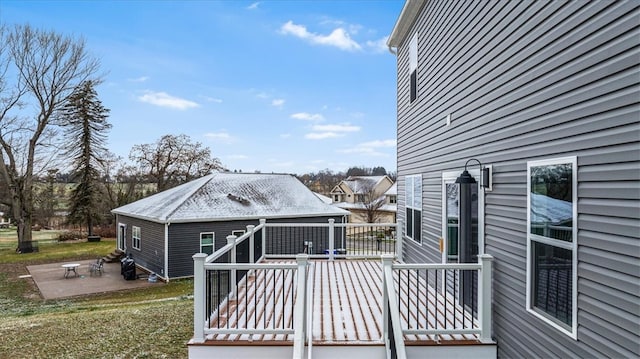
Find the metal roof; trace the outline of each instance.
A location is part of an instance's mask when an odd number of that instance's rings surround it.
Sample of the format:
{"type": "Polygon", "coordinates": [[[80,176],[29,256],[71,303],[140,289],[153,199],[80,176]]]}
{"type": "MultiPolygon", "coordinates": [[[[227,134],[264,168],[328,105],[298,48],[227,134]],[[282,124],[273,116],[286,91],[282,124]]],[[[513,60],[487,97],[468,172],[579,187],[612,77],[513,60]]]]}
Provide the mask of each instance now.
{"type": "Polygon", "coordinates": [[[321,216],[336,216],[348,215],[348,212],[325,203],[295,177],[287,174],[254,174],[232,173],[214,173],[112,210],[113,213],[161,223],[182,222],[198,222],[256,218],[287,218],[321,216]]]}

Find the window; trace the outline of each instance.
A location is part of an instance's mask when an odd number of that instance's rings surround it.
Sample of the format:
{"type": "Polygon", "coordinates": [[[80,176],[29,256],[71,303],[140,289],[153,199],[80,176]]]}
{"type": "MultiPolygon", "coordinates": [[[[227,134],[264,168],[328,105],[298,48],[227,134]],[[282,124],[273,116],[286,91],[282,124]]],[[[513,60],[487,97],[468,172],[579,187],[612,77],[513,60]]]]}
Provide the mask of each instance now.
{"type": "Polygon", "coordinates": [[[418,32],[412,38],[409,45],[409,63],[410,85],[410,102],[413,102],[417,97],[417,76],[418,54],[418,32]]]}
{"type": "Polygon", "coordinates": [[[528,162],[527,237],[527,310],[556,328],[575,339],[577,338],[577,214],[577,159],[572,157],[549,160],[528,162]]]}
{"type": "Polygon", "coordinates": [[[405,235],[410,238],[419,243],[421,243],[421,222],[422,200],[422,179],[421,175],[405,176],[405,205],[406,209],[405,226],[405,235]]]}
{"type": "Polygon", "coordinates": [[[141,232],[140,227],[132,226],[132,247],[135,249],[140,250],[141,240],[141,232]]]}
{"type": "Polygon", "coordinates": [[[396,204],[397,202],[397,196],[393,195],[390,195],[389,198],[389,203],[392,204],[396,204]]]}
{"type": "Polygon", "coordinates": [[[200,233],[200,253],[204,253],[209,255],[213,254],[214,250],[214,233],[212,232],[208,232],[206,233],[200,233]]]}

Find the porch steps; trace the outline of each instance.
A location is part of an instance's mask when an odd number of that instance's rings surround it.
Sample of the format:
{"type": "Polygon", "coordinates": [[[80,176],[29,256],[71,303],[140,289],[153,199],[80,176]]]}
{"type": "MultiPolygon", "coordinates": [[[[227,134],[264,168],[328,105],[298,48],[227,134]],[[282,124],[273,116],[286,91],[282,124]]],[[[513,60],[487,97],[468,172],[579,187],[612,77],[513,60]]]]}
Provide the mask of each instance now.
{"type": "Polygon", "coordinates": [[[118,261],[124,256],[125,252],[121,250],[116,248],[113,252],[101,258],[107,263],[110,263],[118,261]]]}

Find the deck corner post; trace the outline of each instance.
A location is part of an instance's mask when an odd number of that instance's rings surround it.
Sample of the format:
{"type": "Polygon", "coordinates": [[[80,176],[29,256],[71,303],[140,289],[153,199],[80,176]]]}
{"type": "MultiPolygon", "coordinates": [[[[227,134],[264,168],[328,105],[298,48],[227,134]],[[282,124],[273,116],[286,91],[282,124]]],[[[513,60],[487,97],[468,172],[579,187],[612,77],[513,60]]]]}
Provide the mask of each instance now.
{"type": "Polygon", "coordinates": [[[203,253],[198,253],[192,256],[194,263],[194,333],[192,341],[196,343],[204,343],[205,339],[204,335],[205,317],[205,294],[206,278],[204,265],[207,255],[203,253]]]}
{"type": "Polygon", "coordinates": [[[307,317],[307,295],[307,281],[306,283],[308,259],[310,257],[306,254],[296,254],[297,270],[297,279],[296,298],[294,310],[294,358],[303,358],[303,351],[306,337],[307,317]]]}
{"type": "Polygon", "coordinates": [[[329,238],[329,260],[332,261],[334,260],[335,242],[334,244],[335,238],[335,219],[331,218],[328,220],[329,226],[329,234],[328,232],[329,238]]]}
{"type": "Polygon", "coordinates": [[[388,283],[387,283],[385,275],[387,268],[391,269],[392,263],[393,265],[394,256],[389,254],[381,254],[382,266],[382,285],[383,301],[382,305],[383,313],[383,321],[382,319],[383,327],[383,340],[387,340],[389,336],[389,309],[388,311],[389,303],[389,298],[387,288],[388,283]]]}
{"type": "Polygon", "coordinates": [[[261,229],[260,234],[261,232],[262,248],[261,258],[264,258],[266,255],[266,219],[259,219],[261,229]]]}
{"type": "Polygon", "coordinates": [[[483,254],[478,256],[481,266],[480,274],[481,276],[481,284],[479,287],[479,310],[478,314],[481,327],[481,332],[480,341],[484,343],[492,343],[492,266],[493,256],[487,254],[483,254]]]}
{"type": "MultiPolygon", "coordinates": [[[[227,244],[233,245],[230,251],[230,255],[229,262],[232,263],[237,263],[236,245],[236,241],[237,237],[233,235],[230,235],[226,237],[227,239],[227,244]]],[[[230,287],[231,291],[230,298],[234,298],[235,296],[237,283],[236,278],[237,273],[236,269],[231,269],[230,287]]]]}
{"type": "Polygon", "coordinates": [[[254,240],[255,242],[254,236],[255,226],[253,225],[247,225],[246,228],[247,232],[250,233],[249,242],[249,263],[255,263],[254,244],[254,240]]]}
{"type": "Polygon", "coordinates": [[[398,261],[403,262],[403,247],[402,224],[402,220],[398,220],[396,224],[396,257],[398,261]]]}

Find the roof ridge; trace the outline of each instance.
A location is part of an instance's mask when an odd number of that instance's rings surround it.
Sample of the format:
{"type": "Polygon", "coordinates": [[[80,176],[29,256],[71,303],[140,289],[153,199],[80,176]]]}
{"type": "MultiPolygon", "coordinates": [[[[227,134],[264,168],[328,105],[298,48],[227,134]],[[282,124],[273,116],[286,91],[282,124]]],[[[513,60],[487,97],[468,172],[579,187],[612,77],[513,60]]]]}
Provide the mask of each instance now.
{"type": "Polygon", "coordinates": [[[211,181],[215,173],[212,173],[196,180],[200,180],[209,177],[208,179],[204,180],[200,186],[196,186],[193,190],[188,192],[178,200],[175,201],[178,205],[174,208],[161,219],[167,222],[168,218],[177,211],[180,207],[184,205],[187,199],[189,198],[208,183],[211,181]]]}

